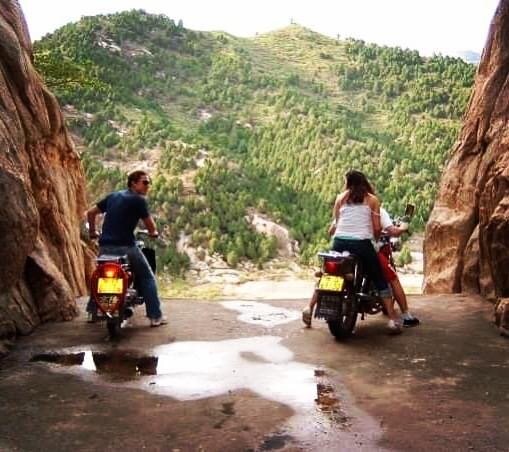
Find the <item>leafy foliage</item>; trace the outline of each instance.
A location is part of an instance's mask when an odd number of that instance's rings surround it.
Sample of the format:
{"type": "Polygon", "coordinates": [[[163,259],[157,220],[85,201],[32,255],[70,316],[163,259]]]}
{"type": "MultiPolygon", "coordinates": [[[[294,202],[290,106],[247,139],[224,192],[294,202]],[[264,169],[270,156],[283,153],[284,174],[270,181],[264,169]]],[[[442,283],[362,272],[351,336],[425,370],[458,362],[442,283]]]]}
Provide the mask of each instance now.
{"type": "MultiPolygon", "coordinates": [[[[72,104],[79,114],[69,116],[69,126],[85,143],[82,151],[92,200],[119,184],[122,174],[111,169],[114,163],[122,167],[121,161],[141,160],[153,149],[160,151],[151,198],[167,237],[174,243],[185,233],[194,245],[222,255],[232,267],[245,258],[261,264],[276,254],[276,240],[254,232],[245,218],[251,208],[289,226],[293,238],[299,241],[302,261],[311,261],[317,249],[327,247],[326,227],[335,195],[342,189],[344,172],[352,168],[362,169],[373,182],[387,210],[396,216],[408,201],[418,205],[412,227],[418,230],[425,224],[435,196],[438,178],[457,134],[460,120],[469,96],[475,68],[457,59],[439,56],[424,58],[414,51],[384,47],[353,40],[341,41],[327,38],[297,25],[252,39],[239,39],[223,33],[191,32],[165,16],[149,15],[142,11],[131,11],[113,15],[90,17],[64,27],[35,44],[36,64],[63,104],[72,104]]],[[[167,251],[163,260],[174,270],[185,263],[174,249],[167,251]]]]}
{"type": "Polygon", "coordinates": [[[398,256],[396,260],[397,267],[398,266],[402,267],[404,266],[411,263],[412,262],[412,258],[411,254],[410,249],[407,244],[404,244],[401,251],[398,256]]]}

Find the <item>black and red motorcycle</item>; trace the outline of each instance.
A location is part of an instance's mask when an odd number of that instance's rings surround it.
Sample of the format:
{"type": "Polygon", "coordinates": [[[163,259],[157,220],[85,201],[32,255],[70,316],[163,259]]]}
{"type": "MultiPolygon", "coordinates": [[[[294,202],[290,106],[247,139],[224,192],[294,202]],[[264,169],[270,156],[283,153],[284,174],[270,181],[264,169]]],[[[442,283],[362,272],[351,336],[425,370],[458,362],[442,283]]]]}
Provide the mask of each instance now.
{"type": "MultiPolygon", "coordinates": [[[[317,302],[314,317],[326,320],[330,331],[337,339],[345,339],[351,336],[354,330],[359,313],[362,320],[368,315],[374,315],[384,311],[384,305],[373,283],[368,279],[360,261],[356,256],[348,252],[327,251],[318,253],[321,263],[321,270],[315,274],[319,279],[317,286],[317,302]]],[[[401,246],[400,238],[394,238],[382,233],[380,251],[385,254],[391,265],[395,268],[392,251],[398,251],[401,246]]],[[[414,213],[415,206],[408,204],[403,217],[395,221],[395,225],[402,221],[409,222],[414,213]]]]}
{"type": "MultiPolygon", "coordinates": [[[[145,302],[136,289],[136,277],[131,269],[127,255],[99,255],[96,259],[97,266],[91,277],[90,286],[90,292],[91,300],[95,308],[92,313],[92,321],[106,321],[108,332],[111,338],[116,337],[125,321],[133,315],[135,306],[141,305],[145,302]]],[[[149,236],[147,231],[136,231],[136,244],[145,255],[154,273],[156,272],[156,262],[154,249],[146,246],[142,238],[149,236]]]]}

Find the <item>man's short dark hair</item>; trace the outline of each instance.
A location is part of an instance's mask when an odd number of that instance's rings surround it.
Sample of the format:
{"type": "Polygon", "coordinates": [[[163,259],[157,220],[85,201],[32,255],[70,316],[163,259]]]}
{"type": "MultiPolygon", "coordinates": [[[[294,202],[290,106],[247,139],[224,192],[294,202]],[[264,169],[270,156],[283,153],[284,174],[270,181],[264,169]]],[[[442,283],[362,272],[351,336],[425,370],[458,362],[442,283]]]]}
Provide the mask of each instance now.
{"type": "Polygon", "coordinates": [[[127,184],[128,188],[130,188],[133,184],[137,183],[142,176],[148,176],[148,175],[145,171],[141,170],[137,170],[132,172],[128,175],[127,184]]]}

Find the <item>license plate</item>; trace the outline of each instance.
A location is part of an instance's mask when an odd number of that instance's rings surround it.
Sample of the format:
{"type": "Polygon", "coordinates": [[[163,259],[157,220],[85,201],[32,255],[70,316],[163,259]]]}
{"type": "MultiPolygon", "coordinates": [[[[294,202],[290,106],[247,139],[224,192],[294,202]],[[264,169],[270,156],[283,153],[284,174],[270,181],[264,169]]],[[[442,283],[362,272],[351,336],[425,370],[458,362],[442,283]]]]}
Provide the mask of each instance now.
{"type": "Polygon", "coordinates": [[[123,279],[115,278],[98,278],[98,288],[97,292],[100,294],[121,294],[123,291],[123,279]]]}
{"type": "Polygon", "coordinates": [[[341,277],[335,276],[325,275],[321,277],[319,284],[319,289],[323,290],[334,291],[341,291],[343,287],[344,281],[345,280],[341,277]]]}

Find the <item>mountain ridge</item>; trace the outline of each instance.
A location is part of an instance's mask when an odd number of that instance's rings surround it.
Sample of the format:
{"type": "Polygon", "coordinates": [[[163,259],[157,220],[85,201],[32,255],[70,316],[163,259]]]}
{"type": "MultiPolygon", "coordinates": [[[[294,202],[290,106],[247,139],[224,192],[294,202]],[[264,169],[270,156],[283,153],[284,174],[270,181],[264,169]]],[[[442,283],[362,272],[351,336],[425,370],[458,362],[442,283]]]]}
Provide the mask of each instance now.
{"type": "MultiPolygon", "coordinates": [[[[78,113],[68,124],[84,144],[82,155],[89,182],[91,200],[107,190],[122,185],[122,174],[103,167],[104,159],[136,159],[149,149],[158,148],[161,152],[152,198],[169,239],[173,241],[182,230],[192,233],[194,245],[230,258],[230,263],[246,258],[262,263],[275,255],[274,242],[254,232],[243,218],[251,207],[290,227],[292,237],[300,243],[301,258],[309,263],[317,249],[328,246],[324,231],[333,197],[341,188],[342,173],[353,166],[366,171],[386,205],[396,215],[409,200],[418,204],[414,227],[422,229],[432,204],[439,174],[457,134],[459,122],[469,96],[475,69],[458,59],[437,56],[423,59],[416,51],[377,46],[354,40],[336,40],[296,24],[250,38],[237,38],[222,32],[194,32],[164,16],[153,16],[137,10],[113,15],[85,18],[76,25],[66,25],[36,44],[35,61],[48,82],[56,81],[55,89],[62,103],[72,105],[78,113]],[[196,155],[203,149],[211,156],[206,166],[196,169],[196,198],[180,200],[179,173],[195,166],[196,155]],[[63,68],[78,75],[78,83],[65,83],[63,68]],[[121,51],[98,45],[98,38],[111,40],[121,51]],[[200,215],[205,208],[209,216],[200,215]],[[174,143],[187,143],[185,148],[174,143]]],[[[165,262],[175,259],[173,251],[165,262]]]]}

